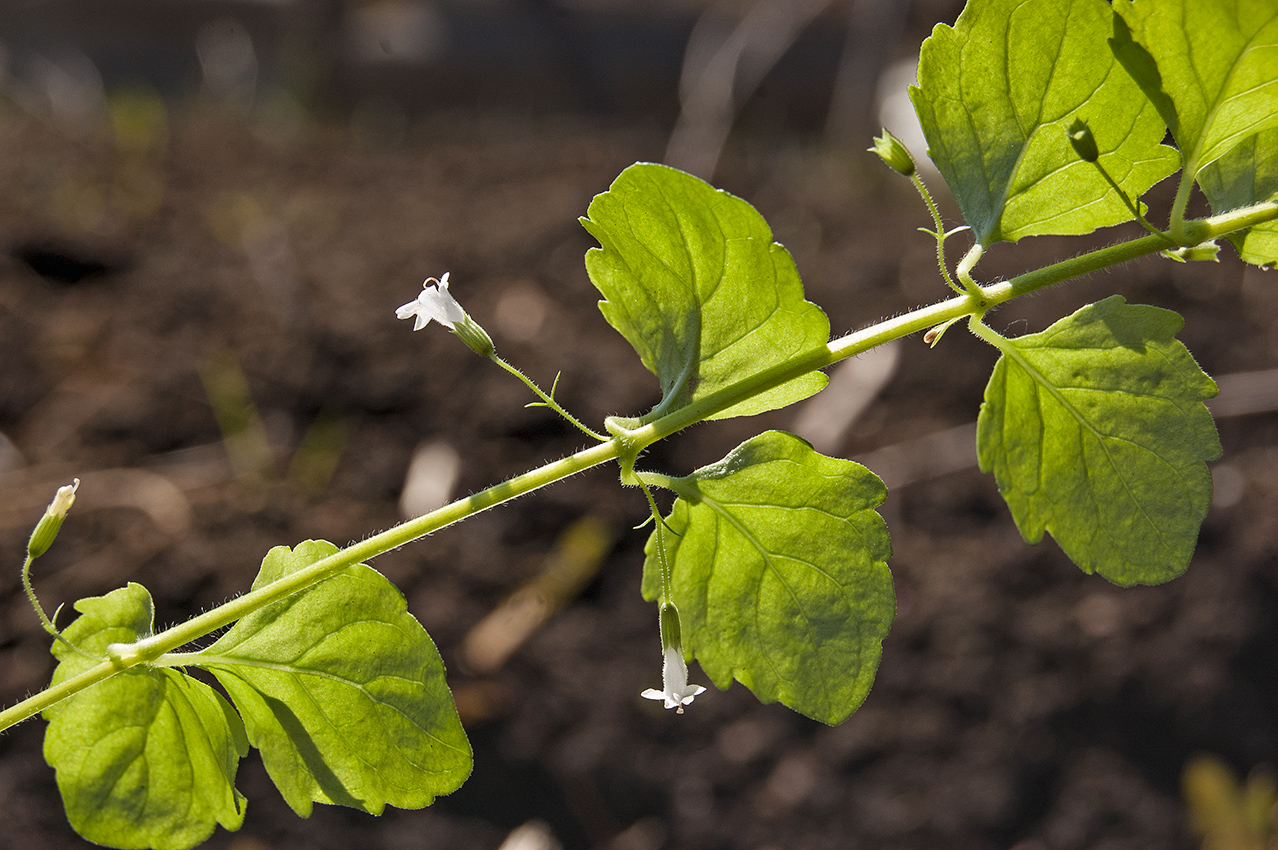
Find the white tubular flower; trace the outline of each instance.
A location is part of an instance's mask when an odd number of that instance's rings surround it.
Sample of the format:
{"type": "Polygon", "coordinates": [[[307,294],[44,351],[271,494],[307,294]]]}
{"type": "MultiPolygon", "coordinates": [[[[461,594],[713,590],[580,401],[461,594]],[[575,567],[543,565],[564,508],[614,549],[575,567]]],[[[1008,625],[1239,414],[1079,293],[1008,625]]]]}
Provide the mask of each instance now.
{"type": "Polygon", "coordinates": [[[75,495],[81,480],[74,478],[72,484],[63,486],[59,488],[47,510],[50,514],[64,519],[75,500],[75,495]]]}
{"type": "Polygon", "coordinates": [[[490,357],[494,352],[494,347],[491,339],[480,325],[473,321],[448,290],[450,273],[445,272],[440,279],[430,277],[423,284],[423,290],[415,300],[396,309],[396,316],[400,319],[415,318],[414,331],[422,329],[433,320],[440,323],[457,336],[470,348],[481,356],[490,357]]]}
{"type": "Polygon", "coordinates": [[[664,701],[665,709],[676,709],[677,713],[682,714],[684,705],[691,704],[695,697],[706,691],[705,687],[697,685],[689,685],[687,681],[688,670],[681,651],[678,647],[668,646],[664,651],[663,686],[664,690],[648,689],[642,692],[641,696],[648,699],[664,701]]]}
{"type": "Polygon", "coordinates": [[[432,319],[444,325],[451,331],[456,331],[457,325],[466,319],[466,313],[453,296],[448,292],[449,280],[449,273],[445,272],[441,278],[427,278],[423,284],[423,290],[415,300],[397,308],[396,315],[399,319],[415,318],[414,331],[423,329],[432,319]]]}

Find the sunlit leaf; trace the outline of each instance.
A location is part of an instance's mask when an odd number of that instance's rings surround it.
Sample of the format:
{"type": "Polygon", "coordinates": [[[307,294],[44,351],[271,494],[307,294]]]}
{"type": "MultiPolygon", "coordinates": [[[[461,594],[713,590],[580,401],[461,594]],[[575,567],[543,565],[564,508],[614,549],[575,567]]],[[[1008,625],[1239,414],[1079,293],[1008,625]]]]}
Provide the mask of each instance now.
{"type": "MultiPolygon", "coordinates": [[[[49,724],[44,743],[45,759],[55,768],[68,819],[75,830],[87,840],[113,847],[185,850],[206,840],[218,824],[235,831],[245,816],[245,800],[234,788],[237,765],[249,747],[239,717],[214,689],[176,670],[141,666],[120,673],[44,711],[49,724]]],[[[74,606],[82,614],[65,632],[65,637],[94,659],[80,655],[57,641],[52,650],[60,662],[53,679],[54,685],[95,665],[111,643],[131,644],[152,634],[153,610],[151,598],[144,586],[132,583],[105,596],[82,599],[74,606]]]]}
{"type": "MultiPolygon", "coordinates": [[[[192,660],[216,675],[243,715],[250,742],[261,750],[266,769],[290,806],[305,817],[315,802],[341,804],[378,814],[385,805],[417,809],[458,788],[471,772],[471,752],[445,679],[442,660],[427,633],[407,610],[403,596],[385,577],[365,565],[355,565],[331,578],[247,616],[192,660]]],[[[275,547],[267,556],[253,587],[258,587],[338,551],[325,541],[306,541],[295,548],[275,547]]]]}
{"type": "MultiPolygon", "coordinates": [[[[858,463],[819,455],[805,441],[786,433],[770,430],[742,444],[721,461],[673,482],[677,498],[668,521],[671,532],[663,532],[672,572],[672,598],[682,615],[684,647],[720,689],[735,679],[749,687],[762,702],[779,701],[812,718],[834,725],[845,719],[866,699],[880,660],[881,646],[895,613],[895,597],[889,569],[890,543],[884,522],[875,510],[887,493],[881,480],[858,463]]],[[[648,542],[643,594],[656,600],[662,591],[655,530],[648,542]]]]}
{"type": "Polygon", "coordinates": [[[1201,168],[1219,159],[1243,140],[1278,124],[1278,5],[1272,0],[1114,0],[1115,22],[1113,51],[1157,106],[1185,158],[1185,172],[1193,178],[1201,168]]]}
{"type": "MultiPolygon", "coordinates": [[[[1278,200],[1278,127],[1249,137],[1199,173],[1199,181],[1215,213],[1224,213],[1264,201],[1278,200]]],[[[1229,236],[1230,240],[1246,262],[1269,266],[1278,265],[1278,219],[1229,236]]]]}
{"type": "MultiPolygon", "coordinates": [[[[646,367],[657,375],[664,396],[657,412],[668,413],[804,352],[827,344],[829,323],[821,309],[806,300],[791,255],[775,241],[764,219],[748,203],[685,173],[660,165],[642,163],[626,168],[606,192],[594,198],[582,223],[603,247],[589,250],[585,262],[592,281],[605,298],[599,305],[605,317],[635,348],[646,367]]],[[[827,382],[823,373],[810,373],[717,414],[713,418],[748,415],[784,406],[818,392],[827,382]]]]}
{"type": "Polygon", "coordinates": [[[928,141],[928,153],[948,183],[966,220],[982,245],[1040,234],[1079,234],[1132,219],[1131,213],[1093,165],[1083,162],[1070,145],[1066,130],[1077,117],[1086,121],[1096,141],[1101,164],[1132,199],[1177,169],[1179,154],[1160,143],[1166,130],[1158,112],[1114,57],[1106,41],[1112,31],[1112,12],[1103,0],[971,0],[953,27],[938,25],[922,47],[917,85],[910,93],[928,141]]]}
{"type": "Polygon", "coordinates": [[[992,472],[1022,534],[1030,543],[1038,543],[1046,529],[1076,565],[1120,585],[1155,584],[1174,578],[1186,569],[1213,491],[1206,461],[1216,459],[1221,451],[1214,424],[1202,400],[1215,396],[1216,386],[1175,336],[1184,322],[1175,312],[1127,303],[1115,296],[1085,307],[1040,333],[1007,340],[987,387],[978,422],[978,456],[982,471],[992,472]]]}

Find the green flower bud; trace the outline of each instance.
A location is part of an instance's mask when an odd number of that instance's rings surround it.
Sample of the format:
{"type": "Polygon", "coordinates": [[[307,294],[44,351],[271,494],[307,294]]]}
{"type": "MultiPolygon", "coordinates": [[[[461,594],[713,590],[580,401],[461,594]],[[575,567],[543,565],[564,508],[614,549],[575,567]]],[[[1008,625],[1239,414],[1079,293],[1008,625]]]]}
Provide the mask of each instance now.
{"type": "Polygon", "coordinates": [[[1083,161],[1093,163],[1098,160],[1099,152],[1095,139],[1087,123],[1080,118],[1076,118],[1067,131],[1071,146],[1083,161]]]}
{"type": "Polygon", "coordinates": [[[913,175],[916,169],[915,163],[906,147],[894,136],[887,130],[883,128],[883,135],[874,138],[874,146],[866,150],[876,153],[890,168],[907,177],[913,175]]]}
{"type": "Polygon", "coordinates": [[[75,499],[75,494],[79,484],[79,479],[73,479],[73,483],[59,488],[52,501],[30,536],[27,549],[30,558],[37,558],[46,553],[56,538],[62,524],[75,499]]]}

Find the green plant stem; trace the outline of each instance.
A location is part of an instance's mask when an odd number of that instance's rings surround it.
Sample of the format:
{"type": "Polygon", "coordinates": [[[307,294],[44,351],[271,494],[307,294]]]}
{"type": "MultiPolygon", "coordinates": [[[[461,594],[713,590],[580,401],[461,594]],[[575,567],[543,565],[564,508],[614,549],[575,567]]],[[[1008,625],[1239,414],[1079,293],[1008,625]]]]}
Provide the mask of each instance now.
{"type": "Polygon", "coordinates": [[[1008,340],[984,323],[980,314],[973,314],[968,317],[970,330],[976,336],[989,344],[1001,353],[1008,354],[1010,346],[1008,340]]]}
{"type": "Polygon", "coordinates": [[[609,437],[602,435],[587,427],[560,405],[552,396],[547,394],[534,382],[515,367],[498,356],[494,353],[489,355],[489,359],[520,380],[534,392],[541,399],[543,404],[557,413],[574,426],[593,438],[602,442],[609,441],[609,437]]]}
{"type": "Polygon", "coordinates": [[[636,475],[635,480],[645,496],[650,508],[655,526],[656,544],[662,582],[660,604],[666,604],[672,602],[671,588],[672,578],[664,544],[663,527],[665,522],[650,490],[641,475],[636,475]]]}
{"type": "MultiPolygon", "coordinates": [[[[963,316],[980,315],[1007,301],[1067,280],[1166,249],[1169,240],[1159,233],[1075,257],[986,287],[975,286],[975,290],[853,332],[724,388],[693,403],[633,429],[617,426],[613,439],[548,464],[382,532],[158,634],[119,648],[105,661],[0,712],[1,731],[122,670],[148,662],[230,624],[252,612],[298,592],[345,569],[490,508],[605,462],[635,456],[646,446],[779,385],[885,343],[963,316]]],[[[1185,223],[1179,244],[1193,245],[1278,218],[1278,202],[1268,202],[1217,216],[1185,223]]],[[[646,484],[666,486],[675,479],[653,473],[641,473],[646,484]]]]}
{"type": "Polygon", "coordinates": [[[32,607],[40,620],[45,631],[55,639],[61,642],[82,656],[89,657],[84,651],[69,642],[59,631],[54,623],[46,614],[35,593],[30,577],[30,569],[34,559],[29,552],[23,564],[21,575],[22,583],[27,596],[32,607]]]}
{"type": "Polygon", "coordinates": [[[487,509],[584,470],[616,458],[620,446],[615,440],[582,451],[496,485],[382,532],[155,635],[123,647],[102,663],[0,712],[1,731],[122,670],[158,659],[165,654],[226,626],[255,611],[294,594],[351,566],[398,547],[487,509]]]}
{"type": "Polygon", "coordinates": [[[979,295],[981,288],[971,275],[971,271],[979,261],[985,251],[984,247],[978,242],[971,247],[959,263],[956,269],[956,275],[961,283],[964,291],[972,295],[979,295]]]}
{"type": "Polygon", "coordinates": [[[1177,191],[1169,218],[1169,233],[1177,243],[1183,243],[1183,229],[1185,225],[1184,216],[1196,178],[1197,170],[1197,159],[1195,154],[1185,161],[1182,168],[1177,191]]]}
{"type": "Polygon", "coordinates": [[[46,632],[55,637],[60,637],[59,632],[46,614],[39,602],[30,579],[30,567],[35,559],[28,553],[24,562],[21,573],[21,578],[24,589],[31,605],[41,622],[46,632]]]}
{"type": "Polygon", "coordinates": [[[936,230],[933,234],[937,242],[937,260],[940,272],[947,285],[957,293],[962,294],[964,290],[955,283],[949,272],[944,251],[944,241],[949,234],[945,233],[943,221],[930,193],[916,168],[911,175],[912,183],[924,201],[933,219],[936,230]]]}
{"type": "MultiPolygon", "coordinates": [[[[1093,164],[1100,174],[1117,194],[1134,218],[1150,233],[1162,236],[1161,232],[1149,222],[1139,210],[1139,201],[1134,202],[1109,174],[1102,164],[1097,160],[1093,164]]],[[[1171,237],[1167,237],[1169,242],[1171,237]]]]}

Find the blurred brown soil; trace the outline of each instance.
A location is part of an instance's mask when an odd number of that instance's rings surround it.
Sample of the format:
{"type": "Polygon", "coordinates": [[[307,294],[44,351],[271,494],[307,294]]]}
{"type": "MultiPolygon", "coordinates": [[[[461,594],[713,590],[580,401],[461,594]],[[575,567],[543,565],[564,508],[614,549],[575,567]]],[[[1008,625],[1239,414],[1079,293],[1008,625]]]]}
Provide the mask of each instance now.
{"type": "MultiPolygon", "coordinates": [[[[138,580],[156,596],[159,625],[174,622],[247,589],[267,549],[316,537],[342,544],[393,525],[410,455],[424,440],[446,443],[461,456],[460,495],[578,449],[584,440],[544,409],[526,409],[527,392],[435,327],[415,335],[392,315],[428,275],[451,271],[454,291],[510,360],[547,386],[560,370],[559,399],[587,423],[644,410],[656,400],[656,383],[599,314],[581,259],[591,242],[575,220],[627,163],[661,156],[665,138],[650,124],[463,114],[433,116],[395,144],[361,141],[333,128],[274,138],[228,116],[173,112],[162,140],[123,150],[105,133],[74,135],[8,105],[0,124],[0,452],[0,548],[11,568],[0,608],[0,698],[8,705],[48,681],[53,659],[17,581],[24,538],[57,485],[80,476],[81,496],[54,549],[36,564],[36,587],[49,608],[138,580]],[[201,375],[234,374],[244,373],[271,454],[258,474],[232,468],[201,375]],[[288,466],[309,432],[331,448],[288,466]]],[[[655,611],[638,596],[645,503],[604,468],[581,475],[377,559],[441,648],[477,754],[474,776],[461,791],[426,810],[373,816],[327,806],[303,822],[284,806],[253,755],[241,767],[239,785],[251,801],[242,831],[216,834],[206,846],[239,850],[496,848],[511,828],[540,817],[567,848],[1191,848],[1179,795],[1178,772],[1192,752],[1213,751],[1243,770],[1278,757],[1278,414],[1223,420],[1227,497],[1210,512],[1189,574],[1162,587],[1121,590],[1075,569],[1049,540],[1034,548],[1022,542],[991,480],[972,468],[900,487],[883,508],[894,540],[899,613],[867,704],[841,727],[828,728],[734,688],[708,693],[680,717],[638,696],[660,679],[655,611]],[[470,629],[540,568],[562,532],[585,515],[602,522],[616,541],[598,576],[491,676],[466,671],[459,649],[470,629]]],[[[837,333],[943,296],[918,199],[859,150],[839,151],[805,139],[759,137],[734,141],[716,182],[755,203],[795,255],[810,298],[827,309],[837,333]]],[[[1185,342],[1214,375],[1278,365],[1278,281],[1230,258],[1216,266],[1149,259],[1009,306],[995,318],[996,329],[1026,333],[1110,292],[1183,312],[1185,342]]],[[[848,457],[974,420],[993,354],[956,327],[935,350],[906,339],[897,376],[843,442],[848,457]]],[[[42,721],[30,721],[0,739],[0,847],[82,847],[63,818],[53,775],[40,756],[42,721]]],[[[682,475],[765,427],[789,427],[793,410],[697,427],[650,451],[649,467],[682,475]]],[[[996,248],[982,267],[991,278],[1080,250],[1063,239],[996,248]]]]}

